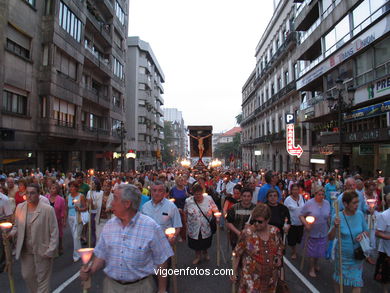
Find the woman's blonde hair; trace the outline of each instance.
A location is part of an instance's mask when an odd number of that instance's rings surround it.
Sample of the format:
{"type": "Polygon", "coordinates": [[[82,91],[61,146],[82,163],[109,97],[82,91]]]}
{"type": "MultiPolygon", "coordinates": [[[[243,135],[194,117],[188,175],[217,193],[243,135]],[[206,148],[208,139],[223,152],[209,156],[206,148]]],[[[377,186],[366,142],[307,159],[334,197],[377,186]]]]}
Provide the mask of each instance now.
{"type": "Polygon", "coordinates": [[[254,209],[252,213],[252,217],[250,218],[255,219],[261,217],[265,219],[266,220],[270,219],[271,215],[271,211],[267,204],[259,203],[254,209]]]}

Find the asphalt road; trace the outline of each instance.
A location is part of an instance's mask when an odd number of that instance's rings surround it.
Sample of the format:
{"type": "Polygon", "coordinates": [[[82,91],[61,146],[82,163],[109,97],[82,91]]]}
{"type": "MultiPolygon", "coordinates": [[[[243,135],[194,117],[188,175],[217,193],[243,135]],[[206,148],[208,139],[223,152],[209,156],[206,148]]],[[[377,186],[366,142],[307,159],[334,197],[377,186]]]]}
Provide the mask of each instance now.
{"type": "MultiPolygon", "coordinates": [[[[286,265],[286,280],[291,292],[312,292],[305,283],[309,282],[320,292],[334,292],[333,281],[332,283],[333,264],[325,260],[321,262],[321,270],[317,278],[312,278],[308,276],[308,266],[307,264],[301,273],[306,277],[307,281],[299,278],[286,265]]],[[[178,276],[178,293],[223,293],[231,292],[231,283],[228,276],[207,276],[178,276]]],[[[81,262],[73,263],[72,256],[72,242],[70,232],[66,228],[64,238],[65,254],[55,259],[51,281],[51,286],[52,292],[77,273],[81,265],[81,262]]],[[[177,254],[178,268],[185,269],[188,267],[202,269],[216,269],[216,237],[214,237],[213,245],[210,251],[211,260],[208,262],[203,261],[196,266],[192,265],[194,254],[185,243],[177,243],[177,254]]],[[[364,269],[364,280],[365,286],[361,292],[381,292],[381,288],[377,282],[373,281],[373,275],[375,267],[366,263],[364,269]]],[[[16,292],[21,293],[28,292],[20,272],[20,263],[16,262],[13,267],[16,292]]],[[[231,264],[230,259],[231,251],[228,252],[226,234],[222,230],[221,235],[221,244],[222,252],[225,257],[229,255],[226,263],[222,259],[220,268],[230,268],[231,264]]],[[[91,292],[101,292],[104,275],[103,271],[93,275],[91,292]]],[[[68,284],[61,292],[69,292],[73,293],[82,291],[80,280],[77,278],[68,284]]],[[[7,275],[3,273],[0,276],[0,293],[10,292],[9,288],[7,275]]],[[[287,251],[287,257],[297,270],[300,263],[300,259],[293,261],[289,258],[289,251],[287,251]]],[[[348,289],[343,292],[350,292],[348,289]]]]}

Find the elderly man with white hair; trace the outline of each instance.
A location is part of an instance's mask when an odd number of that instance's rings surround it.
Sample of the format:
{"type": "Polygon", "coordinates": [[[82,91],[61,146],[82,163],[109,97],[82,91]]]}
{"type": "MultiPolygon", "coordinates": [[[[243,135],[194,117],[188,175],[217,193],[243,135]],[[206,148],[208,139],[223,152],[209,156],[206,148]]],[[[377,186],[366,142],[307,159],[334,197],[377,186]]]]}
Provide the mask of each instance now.
{"type": "Polygon", "coordinates": [[[160,226],[151,218],[138,212],[139,207],[141,200],[141,193],[137,187],[133,185],[125,184],[119,186],[115,189],[112,204],[112,209],[116,217],[109,220],[104,227],[94,251],[95,258],[94,258],[91,266],[87,268],[83,267],[80,272],[80,276],[82,280],[88,279],[88,276],[103,268],[106,275],[103,287],[103,292],[109,293],[114,292],[131,292],[154,293],[156,292],[155,284],[152,276],[157,268],[174,254],[169,243],[160,226]]]}
{"type": "MultiPolygon", "coordinates": [[[[368,211],[369,213],[369,209],[364,198],[364,195],[362,191],[357,189],[357,187],[356,180],[352,177],[350,177],[346,179],[344,186],[344,190],[353,190],[357,192],[359,199],[359,210],[361,210],[363,214],[367,214],[368,211]]],[[[338,196],[339,208],[341,212],[344,208],[343,201],[342,203],[342,198],[344,193],[342,193],[338,196]]]]}

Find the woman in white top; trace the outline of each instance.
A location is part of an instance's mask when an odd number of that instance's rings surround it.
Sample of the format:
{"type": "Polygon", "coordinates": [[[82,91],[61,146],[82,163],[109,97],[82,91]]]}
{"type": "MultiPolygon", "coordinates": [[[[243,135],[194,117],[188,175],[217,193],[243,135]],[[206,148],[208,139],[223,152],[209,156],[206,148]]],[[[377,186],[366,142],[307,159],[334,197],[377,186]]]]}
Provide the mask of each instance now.
{"type": "Polygon", "coordinates": [[[212,241],[212,233],[209,222],[211,221],[214,212],[218,212],[218,209],[211,196],[207,195],[203,195],[203,189],[200,184],[195,183],[192,189],[194,195],[186,199],[184,209],[184,213],[186,214],[187,222],[188,244],[191,249],[195,250],[196,255],[193,264],[197,264],[200,263],[202,251],[206,260],[210,259],[208,255],[207,249],[210,248],[212,241]]]}
{"type": "Polygon", "coordinates": [[[377,217],[377,222],[376,231],[375,235],[379,238],[378,253],[378,257],[376,265],[375,274],[374,279],[383,284],[383,292],[389,293],[390,275],[390,208],[389,210],[390,202],[390,193],[386,195],[385,199],[387,206],[387,210],[381,213],[377,217]]]}
{"type": "Polygon", "coordinates": [[[304,228],[299,216],[304,205],[304,200],[303,196],[299,194],[299,184],[291,184],[291,192],[290,196],[288,196],[284,202],[284,205],[289,209],[291,220],[291,226],[287,236],[288,244],[292,250],[291,259],[297,259],[296,250],[296,244],[301,243],[304,228]]]}
{"type": "Polygon", "coordinates": [[[91,189],[88,191],[87,196],[88,204],[91,210],[91,244],[93,248],[96,244],[96,216],[99,203],[100,202],[101,203],[103,195],[103,191],[101,189],[101,185],[100,181],[96,178],[94,178],[91,182],[91,189]]]}

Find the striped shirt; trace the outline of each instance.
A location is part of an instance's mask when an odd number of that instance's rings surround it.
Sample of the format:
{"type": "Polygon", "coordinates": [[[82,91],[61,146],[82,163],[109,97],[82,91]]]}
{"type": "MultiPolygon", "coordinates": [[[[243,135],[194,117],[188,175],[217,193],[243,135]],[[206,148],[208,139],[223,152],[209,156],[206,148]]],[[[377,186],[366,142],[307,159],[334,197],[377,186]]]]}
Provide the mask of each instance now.
{"type": "Polygon", "coordinates": [[[125,282],[132,282],[148,276],[154,273],[154,269],[174,254],[164,233],[158,224],[151,218],[138,212],[126,227],[123,227],[120,219],[115,217],[109,220],[104,227],[94,252],[95,256],[104,260],[105,264],[104,271],[109,278],[125,282]]]}

